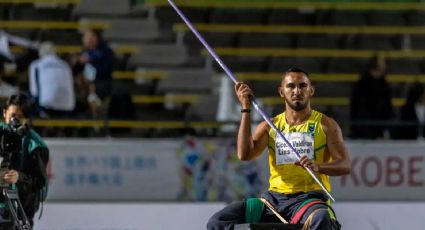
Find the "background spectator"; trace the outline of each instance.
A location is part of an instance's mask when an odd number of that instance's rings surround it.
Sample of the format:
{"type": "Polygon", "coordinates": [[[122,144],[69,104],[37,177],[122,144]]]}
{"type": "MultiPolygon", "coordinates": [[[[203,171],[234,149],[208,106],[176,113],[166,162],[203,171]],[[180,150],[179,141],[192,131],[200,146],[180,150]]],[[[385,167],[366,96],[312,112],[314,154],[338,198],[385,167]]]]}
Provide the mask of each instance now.
{"type": "Polygon", "coordinates": [[[8,97],[19,92],[19,90],[18,88],[14,86],[9,84],[6,82],[2,80],[4,73],[4,63],[1,59],[0,62],[0,97],[8,97]]]}
{"type": "Polygon", "coordinates": [[[425,114],[425,90],[424,86],[420,83],[416,81],[409,89],[408,94],[406,99],[406,103],[401,109],[400,115],[401,127],[397,129],[397,131],[394,136],[395,138],[400,139],[416,139],[419,137],[423,137],[424,132],[425,114]]]}
{"type": "Polygon", "coordinates": [[[87,99],[90,105],[92,114],[97,115],[97,108],[101,105],[103,100],[110,96],[112,92],[112,74],[114,63],[114,53],[107,43],[103,40],[99,31],[88,29],[83,32],[82,40],[83,48],[83,52],[73,60],[74,66],[82,70],[84,78],[88,83],[87,95],[87,99]]]}
{"type": "Polygon", "coordinates": [[[352,91],[350,108],[351,130],[352,139],[353,138],[375,139],[384,136],[384,130],[386,129],[384,122],[389,121],[393,116],[393,111],[391,101],[391,89],[386,79],[386,61],[384,56],[380,55],[375,55],[369,62],[367,70],[361,74],[359,81],[355,83],[352,91]]]}
{"type": "Polygon", "coordinates": [[[44,43],[40,46],[39,53],[40,58],[32,62],[30,66],[29,79],[29,85],[31,96],[33,97],[37,107],[39,116],[44,117],[61,117],[69,115],[70,112],[74,110],[75,106],[75,97],[73,77],[71,68],[67,63],[56,56],[54,47],[52,43],[44,43]]]}

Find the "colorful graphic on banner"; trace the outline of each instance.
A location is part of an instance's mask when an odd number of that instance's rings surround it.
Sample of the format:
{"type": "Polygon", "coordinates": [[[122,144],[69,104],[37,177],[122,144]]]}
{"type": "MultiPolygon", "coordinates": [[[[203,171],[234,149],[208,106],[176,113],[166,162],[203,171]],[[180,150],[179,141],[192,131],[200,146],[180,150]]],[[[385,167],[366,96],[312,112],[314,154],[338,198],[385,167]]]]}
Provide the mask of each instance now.
{"type": "Polygon", "coordinates": [[[245,162],[241,162],[237,159],[236,154],[235,143],[230,141],[222,141],[200,140],[193,137],[187,137],[177,151],[177,154],[180,160],[180,168],[181,188],[177,198],[179,200],[202,201],[229,201],[246,197],[253,197],[258,196],[263,188],[263,183],[261,179],[261,168],[258,161],[245,162]]]}

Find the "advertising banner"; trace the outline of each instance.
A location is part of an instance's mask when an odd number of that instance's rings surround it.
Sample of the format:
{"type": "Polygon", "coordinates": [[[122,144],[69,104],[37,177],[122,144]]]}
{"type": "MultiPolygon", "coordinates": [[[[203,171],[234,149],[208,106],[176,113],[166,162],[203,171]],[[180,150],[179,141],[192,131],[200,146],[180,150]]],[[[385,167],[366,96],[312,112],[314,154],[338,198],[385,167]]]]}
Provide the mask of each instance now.
{"type": "MultiPolygon", "coordinates": [[[[200,139],[189,137],[180,139],[88,140],[48,140],[51,153],[51,163],[49,171],[50,181],[48,200],[55,201],[169,201],[230,201],[257,196],[268,187],[268,169],[266,152],[256,161],[241,162],[237,159],[235,142],[231,139],[200,139]]],[[[345,176],[332,178],[332,193],[338,201],[363,200],[385,201],[392,200],[425,200],[424,186],[425,180],[425,144],[418,142],[405,143],[381,142],[347,142],[347,146],[352,160],[352,174],[345,176]]]]}
{"type": "Polygon", "coordinates": [[[347,145],[351,155],[352,167],[352,171],[350,175],[332,178],[333,193],[336,199],[345,200],[377,200],[381,201],[392,200],[425,200],[425,144],[416,142],[408,143],[387,142],[383,143],[371,143],[350,143],[347,145]]]}

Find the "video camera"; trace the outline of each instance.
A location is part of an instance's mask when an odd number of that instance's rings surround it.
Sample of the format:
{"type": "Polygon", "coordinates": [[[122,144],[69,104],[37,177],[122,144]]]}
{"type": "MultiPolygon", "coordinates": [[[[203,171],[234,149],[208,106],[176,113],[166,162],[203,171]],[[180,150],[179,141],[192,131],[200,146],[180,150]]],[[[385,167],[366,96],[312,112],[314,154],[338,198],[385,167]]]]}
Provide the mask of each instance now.
{"type": "Polygon", "coordinates": [[[0,128],[0,158],[2,158],[0,166],[0,171],[2,171],[9,168],[13,154],[16,154],[20,152],[22,143],[22,137],[26,134],[27,130],[26,125],[21,123],[19,119],[13,116],[6,127],[0,128]]]}

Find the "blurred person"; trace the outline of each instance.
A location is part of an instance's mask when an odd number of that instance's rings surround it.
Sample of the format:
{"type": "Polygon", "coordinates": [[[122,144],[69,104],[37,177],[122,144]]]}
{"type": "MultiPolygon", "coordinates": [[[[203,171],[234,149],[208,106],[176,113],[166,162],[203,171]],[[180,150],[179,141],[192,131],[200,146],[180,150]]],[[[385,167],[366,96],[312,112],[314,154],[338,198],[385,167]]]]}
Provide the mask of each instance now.
{"type": "Polygon", "coordinates": [[[425,90],[424,86],[420,83],[416,82],[409,88],[406,100],[406,103],[402,107],[400,113],[400,122],[402,122],[401,127],[397,128],[394,134],[396,139],[415,139],[424,137],[425,129],[425,90]]]}
{"type": "Polygon", "coordinates": [[[87,101],[89,102],[92,114],[96,116],[98,107],[102,105],[102,103],[107,97],[111,96],[112,90],[112,73],[114,65],[114,53],[107,43],[103,39],[100,32],[92,29],[88,29],[83,32],[82,40],[83,50],[81,54],[74,58],[73,62],[74,66],[80,66],[83,72],[84,78],[88,83],[87,101]]]}
{"type": "MultiPolygon", "coordinates": [[[[349,156],[344,143],[340,127],[333,119],[311,108],[310,101],[314,93],[314,89],[311,83],[308,73],[300,69],[293,68],[283,74],[281,84],[277,91],[283,99],[286,110],[273,118],[272,122],[282,131],[290,143],[296,143],[295,150],[304,152],[299,162],[295,155],[274,130],[264,121],[259,124],[252,135],[251,128],[251,105],[249,96],[254,94],[247,85],[239,81],[235,87],[236,94],[242,107],[240,124],[237,141],[237,154],[239,159],[245,161],[252,160],[260,156],[266,146],[269,151],[270,183],[269,190],[262,194],[262,198],[266,199],[286,220],[301,223],[305,223],[307,219],[312,219],[308,229],[341,229],[333,212],[327,203],[329,199],[327,195],[303,167],[311,169],[330,192],[331,188],[329,177],[348,174],[351,169],[349,156]],[[317,203],[313,205],[303,214],[296,211],[311,199],[315,199],[317,203]],[[297,215],[301,217],[298,222],[295,218],[297,215]]],[[[253,212],[258,214],[259,222],[281,222],[267,207],[261,210],[256,209],[249,213],[245,210],[252,211],[248,201],[234,202],[212,216],[207,225],[208,230],[233,229],[234,225],[247,222],[246,215],[250,216],[253,212]]]]}
{"type": "Polygon", "coordinates": [[[36,104],[37,112],[40,117],[68,117],[75,108],[76,101],[74,87],[74,82],[71,68],[70,68],[69,64],[59,58],[56,54],[53,44],[49,42],[45,42],[40,45],[39,52],[39,59],[33,61],[30,66],[29,77],[29,85],[30,93],[36,104]]]}
{"type": "Polygon", "coordinates": [[[18,87],[16,87],[4,81],[3,82],[4,70],[4,64],[5,64],[1,57],[0,58],[0,97],[8,97],[19,92],[19,91],[18,87]]]}
{"type": "MultiPolygon", "coordinates": [[[[16,133],[18,133],[22,143],[20,152],[12,155],[9,168],[6,171],[2,179],[8,184],[10,189],[17,190],[24,210],[32,226],[33,224],[33,218],[39,207],[41,202],[45,200],[47,193],[47,186],[48,182],[47,175],[47,166],[49,159],[49,151],[47,146],[42,139],[34,130],[29,127],[28,122],[30,115],[30,110],[27,98],[22,94],[17,94],[9,97],[6,102],[3,111],[3,115],[5,122],[0,123],[1,129],[17,129],[16,133]]],[[[10,229],[10,217],[9,212],[4,202],[4,198],[1,194],[0,207],[0,229],[10,229]]]]}
{"type": "Polygon", "coordinates": [[[393,116],[393,110],[391,102],[392,93],[389,85],[386,79],[386,61],[384,55],[377,55],[372,57],[365,72],[361,73],[359,81],[355,83],[352,90],[350,107],[351,133],[351,138],[370,139],[374,139],[384,137],[384,132],[387,128],[381,123],[388,122],[393,116]]]}
{"type": "Polygon", "coordinates": [[[0,55],[1,59],[6,60],[14,66],[12,71],[21,72],[26,72],[31,62],[38,57],[37,50],[39,46],[39,42],[34,40],[38,40],[38,32],[36,31],[31,32],[28,36],[30,38],[21,37],[13,35],[4,30],[0,30],[0,55]],[[11,44],[22,47],[26,48],[25,51],[16,56],[11,52],[11,44]]]}

